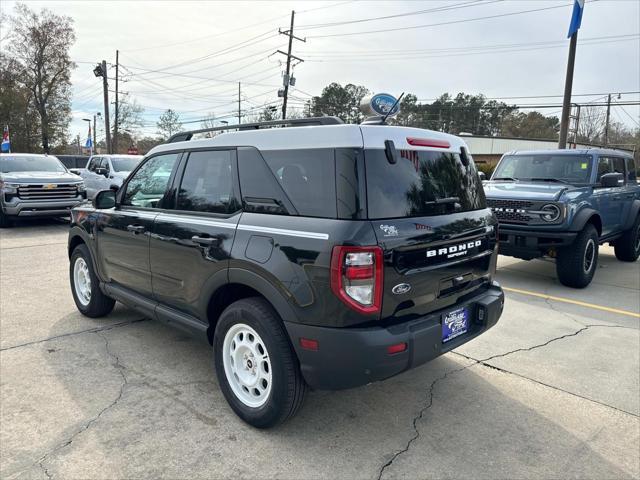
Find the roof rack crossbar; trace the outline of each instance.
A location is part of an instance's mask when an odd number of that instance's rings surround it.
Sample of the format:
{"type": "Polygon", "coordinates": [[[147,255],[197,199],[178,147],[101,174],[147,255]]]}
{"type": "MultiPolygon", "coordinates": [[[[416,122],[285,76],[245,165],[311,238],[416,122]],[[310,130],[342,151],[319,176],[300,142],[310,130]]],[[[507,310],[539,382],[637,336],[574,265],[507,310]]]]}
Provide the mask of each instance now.
{"type": "Polygon", "coordinates": [[[194,134],[205,133],[215,131],[238,130],[254,130],[263,128],[267,128],[279,126],[291,127],[300,126],[310,126],[335,125],[345,123],[336,116],[326,116],[324,117],[317,117],[294,119],[276,120],[253,123],[240,124],[234,125],[228,125],[180,132],[171,136],[165,143],[172,143],[191,140],[194,134]]]}

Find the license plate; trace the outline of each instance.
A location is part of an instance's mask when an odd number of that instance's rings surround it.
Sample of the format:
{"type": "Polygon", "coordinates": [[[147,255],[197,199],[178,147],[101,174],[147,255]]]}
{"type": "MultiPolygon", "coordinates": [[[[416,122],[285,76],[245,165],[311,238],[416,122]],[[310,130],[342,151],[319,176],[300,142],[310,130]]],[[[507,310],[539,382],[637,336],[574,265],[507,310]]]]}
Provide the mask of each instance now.
{"type": "Polygon", "coordinates": [[[469,323],[469,310],[466,308],[460,308],[443,315],[442,322],[442,342],[445,343],[459,336],[464,334],[468,331],[469,323]]]}

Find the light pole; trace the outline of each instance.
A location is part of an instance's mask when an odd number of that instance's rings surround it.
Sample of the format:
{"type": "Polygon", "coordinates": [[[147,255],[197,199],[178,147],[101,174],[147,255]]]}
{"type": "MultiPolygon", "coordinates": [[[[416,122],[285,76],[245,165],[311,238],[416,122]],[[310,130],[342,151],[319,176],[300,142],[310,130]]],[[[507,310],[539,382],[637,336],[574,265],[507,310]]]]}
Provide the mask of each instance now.
{"type": "Polygon", "coordinates": [[[91,135],[91,119],[84,118],[81,120],[88,122],[89,127],[89,133],[88,137],[90,144],[90,156],[94,155],[93,154],[93,139],[91,135]]]}

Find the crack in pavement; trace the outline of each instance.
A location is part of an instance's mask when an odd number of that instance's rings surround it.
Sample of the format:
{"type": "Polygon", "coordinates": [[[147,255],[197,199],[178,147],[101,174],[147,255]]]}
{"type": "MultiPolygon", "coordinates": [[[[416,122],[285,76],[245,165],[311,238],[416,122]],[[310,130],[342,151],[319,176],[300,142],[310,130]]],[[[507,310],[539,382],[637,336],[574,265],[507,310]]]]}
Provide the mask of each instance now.
{"type": "Polygon", "coordinates": [[[435,379],[431,384],[428,391],[426,403],[413,418],[412,425],[415,434],[409,439],[404,448],[396,452],[380,469],[378,473],[377,480],[381,480],[386,469],[392,465],[397,458],[409,451],[413,442],[420,437],[420,431],[418,428],[417,422],[422,419],[425,413],[433,404],[433,396],[435,387],[437,383],[444,380],[451,374],[456,373],[475,366],[480,365],[522,378],[548,387],[621,412],[636,417],[640,416],[613,406],[605,404],[589,398],[561,389],[513,372],[485,363],[490,360],[497,358],[501,358],[517,352],[528,351],[544,347],[556,341],[575,336],[591,328],[599,327],[610,328],[625,328],[638,330],[632,327],[613,325],[604,325],[597,324],[593,325],[587,325],[572,333],[553,338],[543,343],[526,348],[521,348],[501,354],[495,355],[479,360],[457,352],[449,352],[474,362],[463,367],[445,372],[443,375],[435,379]]]}
{"type": "Polygon", "coordinates": [[[443,375],[435,379],[431,384],[428,391],[426,403],[420,410],[417,415],[413,418],[412,425],[414,432],[414,436],[409,439],[404,448],[398,451],[380,468],[377,479],[381,480],[385,470],[394,463],[397,458],[407,452],[410,448],[413,442],[420,437],[420,432],[417,426],[417,422],[422,419],[424,414],[433,404],[433,396],[435,387],[437,383],[445,379],[449,375],[466,369],[476,364],[474,363],[469,365],[445,372],[443,375]]]}
{"type": "Polygon", "coordinates": [[[54,475],[50,473],[48,469],[44,464],[50,457],[71,444],[77,436],[88,430],[103,414],[112,408],[120,401],[123,396],[125,389],[129,383],[125,373],[126,367],[121,363],[118,355],[112,352],[109,347],[109,339],[99,331],[92,332],[101,337],[105,343],[105,348],[107,355],[113,359],[112,365],[117,369],[122,379],[122,383],[118,394],[114,400],[108,405],[102,409],[99,413],[88,421],[82,426],[65,441],[43,455],[36,463],[50,480],[54,475]]]}
{"type": "Polygon", "coordinates": [[[150,320],[149,318],[141,318],[139,319],[135,319],[100,327],[95,327],[95,328],[62,334],[46,338],[12,346],[0,348],[0,352],[1,352],[42,343],[49,341],[85,333],[96,333],[130,325],[132,324],[150,320]]]}

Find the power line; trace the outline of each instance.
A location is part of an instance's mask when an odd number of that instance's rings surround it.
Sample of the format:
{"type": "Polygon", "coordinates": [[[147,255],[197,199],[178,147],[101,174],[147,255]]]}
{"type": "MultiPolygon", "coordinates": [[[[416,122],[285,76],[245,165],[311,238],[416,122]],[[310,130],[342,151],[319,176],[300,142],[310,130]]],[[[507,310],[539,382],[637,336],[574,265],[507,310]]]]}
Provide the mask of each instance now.
{"type": "Polygon", "coordinates": [[[620,106],[621,110],[639,127],[640,127],[640,121],[636,119],[630,114],[628,113],[624,107],[618,104],[618,102],[614,102],[612,105],[616,106],[620,106]]]}
{"type": "MultiPolygon", "coordinates": [[[[515,12],[479,17],[428,24],[410,26],[406,26],[395,28],[382,29],[366,31],[341,33],[308,36],[307,38],[322,38],[359,35],[378,33],[383,33],[399,31],[404,31],[439,26],[457,24],[461,23],[472,22],[505,17],[550,10],[561,8],[565,8],[573,5],[573,3],[569,4],[560,5],[526,10],[515,12]]],[[[587,3],[593,3],[601,0],[592,0],[587,3]]]]}
{"type": "Polygon", "coordinates": [[[337,26],[383,20],[408,16],[412,16],[438,12],[485,5],[505,1],[503,0],[489,0],[483,3],[479,3],[483,0],[474,0],[452,5],[447,5],[430,9],[420,10],[383,16],[360,19],[317,24],[301,25],[299,28],[303,30],[309,30],[334,26],[337,26]]]}

